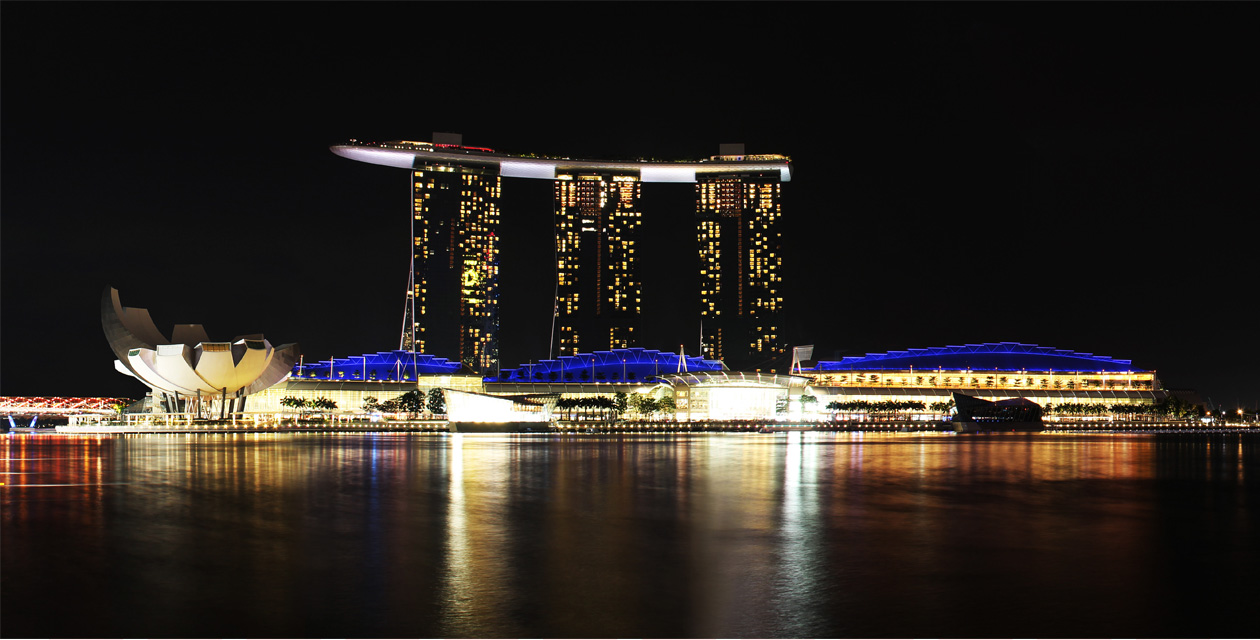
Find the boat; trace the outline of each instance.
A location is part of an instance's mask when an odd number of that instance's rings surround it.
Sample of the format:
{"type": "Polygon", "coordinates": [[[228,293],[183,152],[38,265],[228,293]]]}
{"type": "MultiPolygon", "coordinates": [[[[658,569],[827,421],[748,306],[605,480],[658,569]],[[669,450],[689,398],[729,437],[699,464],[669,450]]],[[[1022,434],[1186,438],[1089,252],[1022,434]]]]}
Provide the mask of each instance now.
{"type": "Polygon", "coordinates": [[[953,395],[956,411],[952,421],[953,430],[957,433],[1000,432],[1041,432],[1045,427],[1042,418],[1042,407],[1037,403],[1022,397],[996,401],[989,401],[956,392],[953,395]]]}

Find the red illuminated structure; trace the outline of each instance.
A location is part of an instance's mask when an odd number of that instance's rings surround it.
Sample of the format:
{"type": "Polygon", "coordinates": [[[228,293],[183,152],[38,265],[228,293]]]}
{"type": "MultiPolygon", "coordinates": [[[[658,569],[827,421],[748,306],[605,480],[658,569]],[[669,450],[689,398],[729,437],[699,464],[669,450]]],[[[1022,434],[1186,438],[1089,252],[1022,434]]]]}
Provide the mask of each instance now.
{"type": "Polygon", "coordinates": [[[32,397],[0,396],[0,413],[65,415],[91,413],[104,414],[112,414],[117,412],[115,408],[118,405],[126,406],[132,403],[133,399],[106,397],[62,397],[48,396],[32,397]]]}

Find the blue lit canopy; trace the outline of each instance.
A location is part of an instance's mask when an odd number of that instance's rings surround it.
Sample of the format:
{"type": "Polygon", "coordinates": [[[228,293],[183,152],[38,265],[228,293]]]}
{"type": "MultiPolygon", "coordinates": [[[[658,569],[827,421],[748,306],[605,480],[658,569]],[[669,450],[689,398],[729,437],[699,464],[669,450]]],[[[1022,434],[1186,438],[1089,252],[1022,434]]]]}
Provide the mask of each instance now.
{"type": "Polygon", "coordinates": [[[292,371],[292,378],[305,380],[398,381],[415,381],[419,375],[449,375],[458,372],[461,366],[459,362],[451,362],[446,359],[408,351],[397,350],[329,360],[313,364],[296,364],[292,371]]]}
{"type": "Polygon", "coordinates": [[[1004,342],[894,351],[847,357],[839,361],[818,361],[813,371],[890,370],[924,369],[1022,371],[1143,372],[1147,370],[1134,368],[1129,360],[1120,360],[1109,357],[1020,343],[1004,342]]]}
{"type": "Polygon", "coordinates": [[[503,369],[498,376],[489,376],[484,379],[489,382],[523,382],[528,381],[551,382],[634,382],[651,380],[659,375],[701,371],[722,371],[725,367],[720,361],[638,348],[629,348],[578,354],[523,365],[515,369],[503,369]]]}

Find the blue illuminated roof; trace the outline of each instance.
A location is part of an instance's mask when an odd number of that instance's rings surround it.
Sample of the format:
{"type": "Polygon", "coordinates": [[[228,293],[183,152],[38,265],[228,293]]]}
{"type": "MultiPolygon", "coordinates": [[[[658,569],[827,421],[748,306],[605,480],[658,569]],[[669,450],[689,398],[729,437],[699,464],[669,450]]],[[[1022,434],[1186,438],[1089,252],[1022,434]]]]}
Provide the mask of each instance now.
{"type": "Polygon", "coordinates": [[[1131,361],[1055,348],[1008,342],[1002,342],[895,351],[847,357],[839,361],[819,361],[812,370],[817,371],[878,370],[937,369],[962,370],[1033,371],[1132,372],[1147,371],[1132,366],[1131,361]]]}
{"type": "Polygon", "coordinates": [[[459,362],[451,362],[446,359],[408,351],[397,350],[328,360],[315,363],[302,363],[294,366],[292,373],[293,379],[310,380],[336,380],[415,381],[419,375],[447,375],[457,373],[461,366],[459,362]]]}
{"type": "Polygon", "coordinates": [[[674,374],[680,371],[722,371],[725,367],[721,361],[707,360],[692,356],[680,356],[674,353],[638,348],[628,348],[573,355],[522,365],[518,368],[502,370],[499,375],[485,377],[486,382],[637,382],[650,380],[660,375],[674,374]]]}

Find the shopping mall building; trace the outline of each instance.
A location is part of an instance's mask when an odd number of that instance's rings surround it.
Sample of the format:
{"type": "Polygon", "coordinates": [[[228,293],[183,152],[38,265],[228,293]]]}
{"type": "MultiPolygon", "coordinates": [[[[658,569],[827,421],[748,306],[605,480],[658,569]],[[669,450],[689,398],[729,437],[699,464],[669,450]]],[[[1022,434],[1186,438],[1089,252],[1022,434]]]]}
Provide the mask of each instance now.
{"type": "Polygon", "coordinates": [[[833,401],[920,401],[927,406],[949,400],[956,391],[993,401],[1020,397],[1032,400],[1044,406],[1070,404],[1097,405],[1157,404],[1168,398],[1153,370],[1134,367],[1131,361],[1062,349],[1019,343],[1004,342],[893,351],[845,358],[838,361],[820,361],[812,368],[800,372],[811,379],[810,386],[821,408],[833,401]]]}
{"type": "Polygon", "coordinates": [[[563,356],[527,364],[489,376],[461,373],[459,363],[403,351],[382,352],[295,366],[291,378],[251,398],[251,413],[279,414],[291,411],[280,404],[285,396],[309,400],[324,397],[336,403],[340,415],[365,414],[363,407],[370,397],[385,402],[416,388],[427,394],[431,389],[441,389],[447,400],[449,419],[460,422],[549,422],[558,400],[602,397],[611,398],[617,393],[672,400],[671,411],[635,416],[642,419],[670,417],[680,421],[773,419],[790,398],[802,396],[809,381],[808,377],[728,371],[722,362],[650,349],[628,348],[563,356]]]}
{"type": "Polygon", "coordinates": [[[461,374],[458,363],[403,351],[383,352],[295,366],[290,379],[252,398],[251,412],[282,413],[281,399],[288,396],[310,399],[325,397],[337,403],[339,415],[359,415],[368,396],[383,402],[412,390],[443,389],[454,421],[549,421],[558,400],[568,398],[612,397],[618,393],[673,399],[673,418],[680,421],[802,419],[827,419],[833,412],[827,406],[834,402],[918,401],[926,408],[949,401],[955,391],[989,400],[1025,397],[1044,406],[1156,404],[1167,398],[1153,370],[1135,368],[1129,360],[1019,343],[988,343],[876,353],[834,361],[822,361],[788,375],[729,371],[720,361],[637,348],[584,353],[531,363],[490,376],[461,374]],[[812,396],[815,401],[801,402],[802,396],[812,396]]]}

